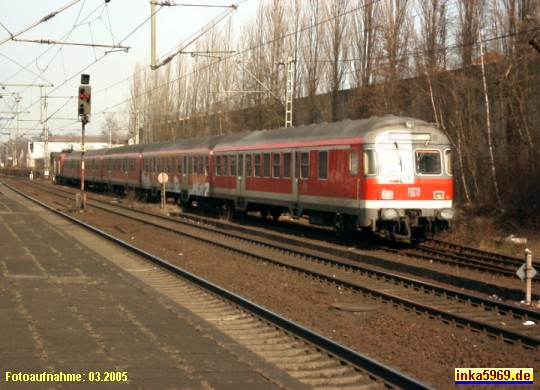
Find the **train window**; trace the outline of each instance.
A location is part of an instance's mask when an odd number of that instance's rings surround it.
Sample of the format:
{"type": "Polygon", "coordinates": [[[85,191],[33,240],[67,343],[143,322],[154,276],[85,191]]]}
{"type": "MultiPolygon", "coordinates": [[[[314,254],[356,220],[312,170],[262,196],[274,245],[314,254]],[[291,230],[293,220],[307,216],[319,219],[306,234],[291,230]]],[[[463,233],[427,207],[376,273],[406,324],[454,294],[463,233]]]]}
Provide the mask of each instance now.
{"type": "Polygon", "coordinates": [[[246,160],[246,177],[251,177],[252,175],[252,155],[250,154],[246,154],[245,158],[246,160]]]}
{"type": "Polygon", "coordinates": [[[400,176],[404,174],[408,175],[413,173],[413,154],[409,146],[402,144],[394,143],[394,147],[387,149],[379,149],[377,155],[378,165],[377,169],[379,173],[383,175],[396,176],[396,175],[400,176]]]}
{"type": "Polygon", "coordinates": [[[236,176],[236,155],[232,155],[229,157],[230,167],[230,175],[232,176],[236,176]]]}
{"type": "Polygon", "coordinates": [[[452,165],[451,161],[452,153],[450,150],[445,150],[445,165],[447,174],[451,176],[452,175],[453,175],[452,169],[452,165]]]}
{"type": "MultiPolygon", "coordinates": [[[[363,152],[363,160],[364,174],[367,176],[376,175],[378,170],[377,163],[377,155],[375,149],[365,149],[363,152]]],[[[353,157],[353,152],[356,152],[356,165],[358,164],[358,152],[355,150],[351,150],[351,161],[353,157]]],[[[351,174],[354,175],[353,170],[352,160],[351,163],[351,174]]],[[[358,173],[358,166],[356,166],[356,174],[358,173]]]]}
{"type": "Polygon", "coordinates": [[[437,175],[442,173],[442,167],[441,156],[440,151],[436,150],[415,150],[416,164],[416,170],[417,174],[428,174],[437,175]]]}
{"type": "Polygon", "coordinates": [[[209,175],[209,158],[208,156],[204,156],[204,169],[205,167],[204,175],[207,176],[209,175]]]}
{"type": "Polygon", "coordinates": [[[182,173],[182,157],[178,157],[176,162],[177,166],[177,171],[178,173],[182,173]]]}
{"type": "Polygon", "coordinates": [[[227,155],[223,155],[222,158],[222,167],[221,165],[222,171],[221,170],[222,176],[228,176],[228,157],[227,155]]]}
{"type": "Polygon", "coordinates": [[[319,180],[323,180],[328,179],[328,152],[326,151],[319,151],[318,156],[318,178],[319,180]]]}
{"type": "Polygon", "coordinates": [[[243,176],[244,168],[243,164],[244,156],[243,154],[239,154],[238,157],[238,174],[239,176],[243,176]]]}
{"type": "Polygon", "coordinates": [[[288,153],[284,153],[283,156],[283,177],[286,178],[290,178],[291,176],[291,154],[290,152],[288,153]]]}
{"type": "Polygon", "coordinates": [[[275,178],[279,178],[280,176],[281,161],[280,157],[281,157],[280,153],[273,153],[273,167],[272,176],[275,178]]]}
{"type": "Polygon", "coordinates": [[[221,156],[216,156],[215,159],[215,174],[216,176],[220,176],[221,174],[221,156]]]}
{"type": "Polygon", "coordinates": [[[193,172],[194,174],[198,174],[199,172],[199,160],[198,156],[194,156],[193,158],[192,156],[193,162],[193,172]]]}
{"type": "Polygon", "coordinates": [[[303,179],[308,179],[309,177],[309,152],[302,152],[300,158],[300,178],[303,179]]]}
{"type": "Polygon", "coordinates": [[[254,157],[254,177],[261,177],[261,154],[255,154],[254,157]]]}
{"type": "Polygon", "coordinates": [[[264,153],[263,156],[264,157],[263,164],[263,173],[265,178],[271,177],[270,176],[270,165],[271,161],[270,160],[270,153],[264,153]]]}

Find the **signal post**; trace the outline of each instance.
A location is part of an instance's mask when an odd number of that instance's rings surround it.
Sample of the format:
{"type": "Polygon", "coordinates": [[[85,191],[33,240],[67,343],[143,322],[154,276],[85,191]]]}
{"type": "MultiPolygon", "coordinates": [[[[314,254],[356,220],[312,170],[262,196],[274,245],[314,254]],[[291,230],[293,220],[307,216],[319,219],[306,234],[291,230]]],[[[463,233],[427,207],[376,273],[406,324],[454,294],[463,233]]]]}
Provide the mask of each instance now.
{"type": "Polygon", "coordinates": [[[78,116],[82,124],[81,141],[81,198],[77,202],[77,208],[84,211],[86,207],[85,183],[85,163],[84,159],[85,149],[85,126],[90,121],[91,105],[91,86],[89,85],[90,76],[86,74],[81,74],[81,84],[78,90],[78,116]]]}

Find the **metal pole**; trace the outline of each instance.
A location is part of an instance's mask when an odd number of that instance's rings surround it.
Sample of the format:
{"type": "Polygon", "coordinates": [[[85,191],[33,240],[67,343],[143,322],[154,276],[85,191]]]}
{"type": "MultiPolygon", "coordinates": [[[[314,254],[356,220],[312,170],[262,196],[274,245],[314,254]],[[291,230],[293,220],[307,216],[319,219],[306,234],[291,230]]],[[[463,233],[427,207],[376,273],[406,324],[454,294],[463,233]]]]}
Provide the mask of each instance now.
{"type": "Polygon", "coordinates": [[[48,146],[49,140],[49,131],[47,115],[47,107],[46,96],[43,95],[43,86],[40,86],[40,97],[42,101],[42,111],[41,109],[42,116],[41,120],[43,125],[44,135],[45,138],[44,143],[44,179],[48,179],[50,168],[49,145],[48,146]]]}
{"type": "Polygon", "coordinates": [[[137,146],[140,142],[140,138],[139,140],[140,134],[140,122],[139,124],[140,118],[140,112],[138,109],[135,113],[135,143],[137,146]]]}
{"type": "Polygon", "coordinates": [[[18,99],[16,102],[16,112],[17,110],[16,117],[16,131],[15,144],[15,148],[14,163],[16,160],[17,164],[18,165],[19,165],[17,153],[17,145],[19,136],[20,126],[20,114],[18,110],[18,99]]]}
{"type": "Polygon", "coordinates": [[[527,305],[530,305],[532,300],[532,252],[528,249],[526,249],[525,254],[526,267],[525,269],[526,291],[526,295],[525,300],[527,305]]]}
{"type": "Polygon", "coordinates": [[[285,128],[292,127],[293,114],[292,112],[294,85],[294,63],[292,57],[288,55],[287,66],[287,71],[286,94],[286,103],[285,124],[285,128]]]}
{"type": "Polygon", "coordinates": [[[156,58],[156,14],[155,16],[156,10],[156,5],[155,0],[151,0],[150,2],[151,6],[151,69],[154,70],[157,68],[156,63],[157,59],[156,58]]]}
{"type": "Polygon", "coordinates": [[[84,210],[85,208],[86,199],[84,191],[85,191],[85,163],[84,159],[85,149],[85,128],[86,124],[88,121],[86,115],[82,118],[81,124],[82,123],[81,149],[81,201],[82,201],[81,205],[81,209],[84,210]]]}

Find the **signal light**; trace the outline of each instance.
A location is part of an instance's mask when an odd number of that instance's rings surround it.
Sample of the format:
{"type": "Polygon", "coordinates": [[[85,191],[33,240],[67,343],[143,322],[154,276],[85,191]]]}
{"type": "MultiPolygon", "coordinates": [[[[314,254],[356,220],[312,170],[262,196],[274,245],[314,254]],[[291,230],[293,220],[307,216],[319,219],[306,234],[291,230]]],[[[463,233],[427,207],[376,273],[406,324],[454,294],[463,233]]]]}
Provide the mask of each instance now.
{"type": "Polygon", "coordinates": [[[82,121],[89,122],[89,118],[91,111],[91,87],[86,85],[82,85],[79,87],[78,100],[78,114],[82,121]]]}

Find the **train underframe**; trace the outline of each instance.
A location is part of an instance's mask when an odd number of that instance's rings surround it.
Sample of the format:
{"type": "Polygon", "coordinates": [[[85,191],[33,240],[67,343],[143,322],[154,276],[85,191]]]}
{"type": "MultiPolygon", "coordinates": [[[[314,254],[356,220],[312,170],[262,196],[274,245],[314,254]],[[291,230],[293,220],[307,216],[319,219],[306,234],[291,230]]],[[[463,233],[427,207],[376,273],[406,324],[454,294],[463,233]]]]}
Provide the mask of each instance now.
{"type": "MultiPolygon", "coordinates": [[[[187,193],[168,193],[166,197],[174,199],[174,202],[186,208],[196,208],[206,214],[218,216],[225,219],[242,218],[249,212],[259,212],[262,218],[270,217],[277,222],[281,215],[288,214],[294,219],[306,218],[310,225],[332,227],[338,235],[345,235],[352,232],[377,235],[391,241],[404,242],[417,242],[436,233],[447,229],[449,225],[447,220],[443,220],[436,217],[433,210],[395,210],[396,214],[390,217],[385,214],[385,210],[362,210],[356,215],[334,211],[327,211],[308,208],[302,208],[297,204],[267,204],[236,197],[230,199],[191,195],[187,193]],[[425,216],[430,213],[434,215],[425,216]]],[[[114,192],[117,196],[129,193],[135,198],[153,203],[161,198],[161,189],[136,189],[122,186],[91,183],[87,183],[89,188],[114,192]]],[[[81,180],[61,180],[63,184],[77,185],[81,180]]]]}
{"type": "Polygon", "coordinates": [[[262,218],[271,217],[276,223],[283,214],[289,215],[294,219],[305,218],[311,225],[327,227],[332,227],[338,235],[345,235],[355,232],[360,232],[367,235],[376,235],[391,241],[414,243],[418,242],[440,231],[446,230],[449,226],[448,221],[437,218],[435,210],[403,210],[397,211],[398,217],[386,221],[381,215],[381,210],[364,210],[358,215],[329,211],[316,210],[308,208],[302,208],[297,204],[269,204],[237,198],[228,199],[201,197],[190,197],[188,201],[180,202],[183,206],[196,207],[207,213],[219,216],[225,219],[242,218],[249,212],[258,212],[262,218]]]}

